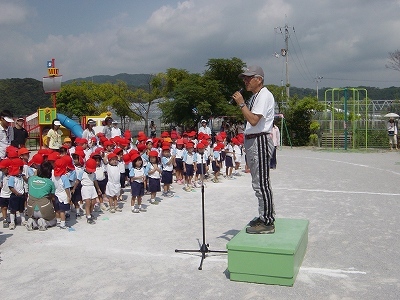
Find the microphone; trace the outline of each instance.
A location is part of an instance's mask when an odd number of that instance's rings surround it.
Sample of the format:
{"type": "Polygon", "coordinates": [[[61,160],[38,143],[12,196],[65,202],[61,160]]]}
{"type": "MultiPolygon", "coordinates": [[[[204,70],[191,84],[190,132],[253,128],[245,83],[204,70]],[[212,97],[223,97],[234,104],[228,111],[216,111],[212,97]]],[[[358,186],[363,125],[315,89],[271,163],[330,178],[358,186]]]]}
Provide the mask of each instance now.
{"type": "MultiPolygon", "coordinates": [[[[233,98],[231,98],[229,102],[229,104],[233,104],[235,102],[233,98]]],[[[245,88],[241,88],[237,91],[240,93],[242,93],[244,89],[245,88]]]]}

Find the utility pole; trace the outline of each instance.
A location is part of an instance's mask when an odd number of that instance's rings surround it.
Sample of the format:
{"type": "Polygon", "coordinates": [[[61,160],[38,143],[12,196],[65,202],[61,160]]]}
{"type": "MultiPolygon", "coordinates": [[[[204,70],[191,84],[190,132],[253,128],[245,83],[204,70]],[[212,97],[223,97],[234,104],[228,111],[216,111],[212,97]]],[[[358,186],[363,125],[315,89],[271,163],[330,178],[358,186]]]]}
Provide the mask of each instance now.
{"type": "Polygon", "coordinates": [[[319,101],[318,90],[318,83],[322,81],[321,80],[324,78],[322,76],[318,76],[317,73],[315,78],[316,84],[316,93],[317,101],[319,101]]]}
{"type": "Polygon", "coordinates": [[[290,35],[289,32],[289,27],[286,23],[284,27],[274,27],[275,31],[279,30],[282,35],[284,31],[285,44],[285,48],[283,49],[281,49],[281,56],[285,57],[286,75],[286,101],[289,101],[290,93],[289,87],[290,87],[289,77],[289,73],[288,54],[289,50],[288,47],[288,43],[290,35]]]}

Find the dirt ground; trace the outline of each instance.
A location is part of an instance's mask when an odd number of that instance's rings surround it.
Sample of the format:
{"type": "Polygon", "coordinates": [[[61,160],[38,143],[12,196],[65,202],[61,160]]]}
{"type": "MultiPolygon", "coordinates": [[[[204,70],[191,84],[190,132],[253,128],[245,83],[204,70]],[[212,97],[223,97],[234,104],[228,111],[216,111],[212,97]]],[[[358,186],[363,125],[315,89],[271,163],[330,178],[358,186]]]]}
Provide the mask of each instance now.
{"type": "MultiPolygon", "coordinates": [[[[202,242],[201,189],[190,192],[183,191],[181,186],[174,184],[175,197],[162,199],[159,205],[148,205],[148,211],[137,214],[131,213],[129,190],[124,194],[128,201],[121,202],[122,212],[113,214],[106,212],[99,215],[95,226],[71,217],[69,230],[51,228],[44,232],[29,232],[19,225],[14,231],[0,228],[0,283],[2,299],[246,299],[400,299],[399,269],[400,265],[400,244],[398,223],[400,210],[399,205],[400,154],[396,152],[349,152],[283,148],[278,153],[278,166],[271,174],[277,217],[306,219],[310,220],[308,248],[303,263],[293,287],[238,282],[230,281],[226,254],[209,253],[203,264],[203,270],[198,270],[201,253],[175,253],[175,249],[199,249],[202,242]]],[[[205,190],[206,238],[210,250],[225,250],[227,242],[257,215],[257,202],[251,187],[250,175],[242,172],[242,176],[232,180],[225,179],[220,183],[207,182],[205,190]]]]}

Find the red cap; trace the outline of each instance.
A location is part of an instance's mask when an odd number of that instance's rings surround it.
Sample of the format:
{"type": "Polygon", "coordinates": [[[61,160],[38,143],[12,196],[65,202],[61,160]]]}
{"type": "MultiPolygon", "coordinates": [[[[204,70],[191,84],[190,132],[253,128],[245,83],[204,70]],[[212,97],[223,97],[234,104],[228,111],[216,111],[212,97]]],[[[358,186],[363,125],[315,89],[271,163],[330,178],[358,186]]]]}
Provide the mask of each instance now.
{"type": "Polygon", "coordinates": [[[17,148],[13,146],[8,146],[6,149],[6,153],[8,158],[12,159],[13,158],[18,158],[19,154],[18,156],[18,148],[17,148]]]}
{"type": "Polygon", "coordinates": [[[92,173],[96,171],[97,163],[95,160],[90,158],[90,159],[87,160],[85,166],[86,171],[90,172],[92,173]]]}
{"type": "Polygon", "coordinates": [[[20,174],[20,166],[21,168],[24,164],[23,160],[19,158],[12,158],[14,159],[10,159],[11,163],[10,167],[9,168],[9,175],[15,176],[20,174]]]}
{"type": "Polygon", "coordinates": [[[121,152],[124,150],[118,147],[116,147],[113,151],[113,153],[117,155],[121,153],[121,152]]]}
{"type": "Polygon", "coordinates": [[[25,154],[29,154],[30,152],[27,148],[23,147],[23,148],[18,149],[18,156],[24,155],[25,154]]]}
{"type": "Polygon", "coordinates": [[[205,149],[205,145],[202,143],[198,143],[197,145],[197,149],[205,149]]]}
{"type": "Polygon", "coordinates": [[[8,167],[10,167],[12,162],[11,161],[10,159],[6,158],[0,161],[0,169],[10,168],[8,167]]]}
{"type": "Polygon", "coordinates": [[[131,158],[130,154],[124,154],[123,156],[123,160],[125,164],[129,164],[127,163],[131,162],[131,158]]]}
{"type": "Polygon", "coordinates": [[[141,155],[138,153],[133,153],[130,157],[132,162],[133,162],[139,158],[141,158],[141,155]]]}
{"type": "Polygon", "coordinates": [[[28,165],[31,166],[32,164],[41,165],[39,164],[43,163],[43,156],[41,154],[37,153],[38,154],[33,155],[32,159],[28,162],[28,165]]]}
{"type": "Polygon", "coordinates": [[[193,148],[194,147],[194,143],[190,142],[189,141],[186,145],[186,148],[193,148]]]}
{"type": "Polygon", "coordinates": [[[50,161],[54,161],[57,160],[60,156],[61,155],[57,152],[52,152],[52,153],[48,155],[48,159],[46,160],[50,161]]]}
{"type": "Polygon", "coordinates": [[[114,144],[109,140],[106,141],[104,141],[103,145],[105,146],[103,147],[111,146],[114,144]]]}
{"type": "Polygon", "coordinates": [[[162,148],[163,152],[164,150],[168,150],[169,151],[170,150],[170,146],[168,145],[163,145],[162,148]]]}
{"type": "Polygon", "coordinates": [[[130,140],[132,136],[131,137],[131,132],[128,130],[126,130],[123,135],[125,139],[126,139],[130,140]]]}
{"type": "Polygon", "coordinates": [[[164,138],[169,137],[170,136],[168,132],[166,131],[165,131],[161,133],[161,137],[164,138]]]}
{"type": "Polygon", "coordinates": [[[112,152],[113,153],[109,153],[107,157],[108,160],[110,160],[114,158],[118,158],[116,154],[112,152]]]}
{"type": "Polygon", "coordinates": [[[75,167],[73,163],[72,159],[70,155],[65,155],[60,158],[63,159],[65,163],[67,169],[72,170],[76,169],[75,168],[75,167]]]}
{"type": "Polygon", "coordinates": [[[137,144],[137,148],[139,152],[141,152],[145,150],[146,149],[146,145],[142,143],[138,143],[140,144],[137,144]]]}
{"type": "Polygon", "coordinates": [[[149,152],[149,157],[158,157],[158,152],[154,150],[153,150],[149,152]]]}
{"type": "Polygon", "coordinates": [[[54,162],[54,176],[60,176],[65,174],[66,172],[66,163],[61,157],[54,162]]]}

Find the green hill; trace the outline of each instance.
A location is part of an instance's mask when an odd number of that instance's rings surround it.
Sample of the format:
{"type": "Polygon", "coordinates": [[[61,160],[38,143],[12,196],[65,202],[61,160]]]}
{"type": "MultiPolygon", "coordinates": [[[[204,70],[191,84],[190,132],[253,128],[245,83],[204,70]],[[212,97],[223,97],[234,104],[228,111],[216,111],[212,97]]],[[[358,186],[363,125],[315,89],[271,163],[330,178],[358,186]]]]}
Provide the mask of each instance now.
{"type": "Polygon", "coordinates": [[[64,84],[72,83],[74,81],[91,81],[95,83],[107,83],[105,82],[113,83],[117,83],[117,81],[123,81],[127,83],[128,85],[136,87],[148,86],[149,82],[150,77],[151,79],[151,74],[135,74],[119,73],[121,74],[113,75],[97,75],[89,77],[83,78],[78,78],[70,80],[64,82],[64,84]]]}

